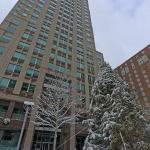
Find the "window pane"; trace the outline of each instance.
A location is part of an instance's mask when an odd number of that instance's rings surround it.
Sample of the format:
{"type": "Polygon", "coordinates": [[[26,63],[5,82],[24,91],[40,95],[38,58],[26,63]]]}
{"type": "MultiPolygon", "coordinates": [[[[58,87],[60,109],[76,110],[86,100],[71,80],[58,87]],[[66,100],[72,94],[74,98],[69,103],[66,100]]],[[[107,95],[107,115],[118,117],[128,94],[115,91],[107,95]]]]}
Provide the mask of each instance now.
{"type": "Polygon", "coordinates": [[[29,49],[30,47],[30,45],[26,43],[22,42],[20,42],[19,41],[18,46],[25,49],[29,49]]]}
{"type": "Polygon", "coordinates": [[[18,58],[20,58],[20,53],[19,52],[15,52],[13,56],[13,57],[18,58]]]}
{"type": "Polygon", "coordinates": [[[1,78],[0,81],[0,87],[5,88],[7,88],[9,83],[9,79],[7,78],[1,78]]]}
{"type": "Polygon", "coordinates": [[[18,52],[15,52],[13,56],[15,58],[25,60],[26,55],[22,53],[18,52]]]}
{"type": "Polygon", "coordinates": [[[21,91],[27,91],[28,89],[29,84],[27,83],[23,83],[21,91]]]}
{"type": "Polygon", "coordinates": [[[14,28],[8,27],[6,30],[7,32],[14,33],[16,32],[16,29],[14,28]]]}
{"type": "Polygon", "coordinates": [[[14,88],[16,84],[16,81],[14,80],[10,80],[8,87],[10,88],[14,88]]]}
{"type": "Polygon", "coordinates": [[[34,93],[35,85],[30,84],[29,91],[28,92],[34,93]]]}
{"type": "Polygon", "coordinates": [[[48,68],[50,69],[54,69],[55,67],[55,65],[50,63],[48,63],[48,68]]]}
{"type": "Polygon", "coordinates": [[[43,53],[44,49],[38,48],[36,48],[35,47],[34,52],[39,54],[43,53]]]}
{"type": "Polygon", "coordinates": [[[16,73],[20,73],[21,71],[21,66],[17,65],[16,64],[15,71],[16,73]]]}
{"type": "Polygon", "coordinates": [[[0,47],[0,55],[4,53],[5,49],[5,47],[1,46],[0,47]]]}
{"type": "Polygon", "coordinates": [[[35,64],[36,63],[36,59],[37,58],[33,57],[31,59],[31,64],[35,64]]]}
{"type": "Polygon", "coordinates": [[[38,78],[39,72],[39,71],[34,70],[33,78],[34,76],[34,78],[38,78]]]}
{"type": "Polygon", "coordinates": [[[39,59],[38,58],[36,64],[38,65],[42,65],[41,64],[42,61],[39,59]]]}
{"type": "Polygon", "coordinates": [[[40,39],[38,39],[37,42],[38,44],[43,45],[45,46],[47,43],[47,41],[40,39]]]}
{"type": "Polygon", "coordinates": [[[13,19],[12,18],[10,22],[18,26],[19,24],[20,26],[20,21],[14,18],[13,19]]]}
{"type": "Polygon", "coordinates": [[[6,35],[5,35],[1,35],[0,37],[0,41],[8,43],[9,41],[10,43],[11,37],[6,35]]]}
{"type": "Polygon", "coordinates": [[[7,71],[11,72],[15,71],[14,70],[15,65],[13,64],[9,64],[7,68],[7,71]]]}
{"type": "Polygon", "coordinates": [[[33,70],[32,69],[28,69],[26,73],[26,75],[32,77],[33,74],[33,70]]]}
{"type": "Polygon", "coordinates": [[[32,40],[33,36],[29,34],[24,33],[22,37],[26,39],[32,40]]]}

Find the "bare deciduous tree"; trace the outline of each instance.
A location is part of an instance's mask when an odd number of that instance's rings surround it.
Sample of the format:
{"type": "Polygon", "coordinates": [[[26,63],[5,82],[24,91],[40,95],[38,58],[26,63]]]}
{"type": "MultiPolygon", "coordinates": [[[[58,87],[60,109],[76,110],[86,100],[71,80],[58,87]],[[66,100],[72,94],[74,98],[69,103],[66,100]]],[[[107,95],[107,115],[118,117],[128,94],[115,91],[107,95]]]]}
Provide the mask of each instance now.
{"type": "Polygon", "coordinates": [[[43,91],[42,95],[38,98],[38,103],[35,107],[36,111],[35,117],[35,121],[34,123],[38,126],[44,126],[46,127],[54,130],[54,137],[53,150],[56,150],[57,137],[58,131],[62,125],[74,122],[77,115],[78,117],[79,113],[71,114],[71,110],[73,106],[74,108],[75,103],[73,101],[72,102],[70,97],[66,98],[66,93],[62,88],[58,87],[57,89],[47,88],[43,91]]]}

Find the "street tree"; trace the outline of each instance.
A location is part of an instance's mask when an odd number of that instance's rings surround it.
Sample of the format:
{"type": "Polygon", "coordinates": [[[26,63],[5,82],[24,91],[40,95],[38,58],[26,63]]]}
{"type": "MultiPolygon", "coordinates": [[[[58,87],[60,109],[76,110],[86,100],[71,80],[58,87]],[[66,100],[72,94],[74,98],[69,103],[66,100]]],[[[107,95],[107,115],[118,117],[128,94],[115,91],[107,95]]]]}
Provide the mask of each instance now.
{"type": "Polygon", "coordinates": [[[150,130],[149,122],[145,118],[141,109],[137,103],[137,101],[135,97],[131,91],[126,83],[121,78],[114,74],[113,70],[111,69],[110,65],[105,63],[100,67],[100,71],[97,79],[94,84],[92,91],[92,99],[90,107],[90,119],[84,121],[88,126],[88,135],[85,141],[84,150],[150,150],[150,136],[150,130]]]}
{"type": "Polygon", "coordinates": [[[74,103],[63,98],[63,91],[47,88],[46,88],[38,99],[38,103],[35,107],[36,111],[35,116],[35,122],[36,126],[43,126],[48,128],[54,130],[54,135],[53,150],[56,150],[57,137],[59,129],[65,124],[68,124],[73,123],[77,114],[71,114],[71,110],[74,104],[74,103]]]}

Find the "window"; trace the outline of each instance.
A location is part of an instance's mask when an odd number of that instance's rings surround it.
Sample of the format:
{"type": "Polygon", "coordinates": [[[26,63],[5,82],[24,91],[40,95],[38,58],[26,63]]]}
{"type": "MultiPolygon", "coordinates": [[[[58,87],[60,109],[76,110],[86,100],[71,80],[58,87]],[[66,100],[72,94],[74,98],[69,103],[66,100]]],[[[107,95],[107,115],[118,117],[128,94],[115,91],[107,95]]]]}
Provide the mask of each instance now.
{"type": "Polygon", "coordinates": [[[78,68],[83,69],[84,69],[84,64],[82,63],[77,62],[77,64],[76,64],[78,68]]]}
{"type": "Polygon", "coordinates": [[[44,49],[40,48],[35,48],[33,52],[34,55],[38,55],[42,56],[42,54],[44,51],[44,49]]]}
{"type": "Polygon", "coordinates": [[[9,146],[11,142],[11,147],[13,147],[13,150],[15,148],[16,149],[18,143],[20,132],[16,130],[17,131],[13,130],[15,131],[7,130],[8,129],[4,130],[0,130],[0,136],[1,134],[0,139],[1,143],[1,147],[4,147],[0,149],[5,149],[5,150],[9,148],[10,146],[9,146]]]}
{"type": "Polygon", "coordinates": [[[57,56],[56,58],[58,61],[65,62],[66,60],[67,59],[61,56],[57,56]]]}
{"type": "Polygon", "coordinates": [[[0,41],[3,42],[7,43],[10,42],[11,38],[10,36],[5,35],[1,35],[0,37],[0,41]]]}
{"type": "Polygon", "coordinates": [[[90,65],[94,65],[94,60],[89,58],[87,59],[88,61],[86,62],[90,65]]]}
{"type": "Polygon", "coordinates": [[[31,22],[29,23],[36,24],[37,20],[37,18],[33,16],[30,17],[32,18],[28,21],[31,22]]]}
{"type": "Polygon", "coordinates": [[[144,55],[140,57],[137,59],[139,65],[143,65],[145,63],[149,60],[147,56],[148,55],[144,55]]]}
{"type": "Polygon", "coordinates": [[[3,113],[7,111],[8,107],[6,106],[0,105],[0,113],[3,113]]]}
{"type": "Polygon", "coordinates": [[[135,69],[135,67],[134,63],[131,63],[132,70],[133,69],[135,69]]]}
{"type": "Polygon", "coordinates": [[[129,69],[126,65],[125,70],[126,74],[130,73],[129,72],[129,69]]]}
{"type": "Polygon", "coordinates": [[[35,87],[35,85],[28,83],[23,83],[21,90],[22,91],[27,92],[34,93],[35,87]]]}
{"type": "Polygon", "coordinates": [[[10,64],[7,66],[6,73],[15,73],[19,74],[21,71],[21,66],[20,65],[10,64]]]}
{"type": "Polygon", "coordinates": [[[15,107],[13,111],[12,118],[12,119],[17,120],[23,120],[24,118],[24,109],[23,108],[19,108],[15,107]]]}
{"type": "Polygon", "coordinates": [[[47,42],[46,40],[38,39],[37,40],[37,44],[41,45],[46,46],[47,42]]]}
{"type": "Polygon", "coordinates": [[[22,38],[27,39],[25,40],[30,40],[30,42],[33,38],[34,37],[30,34],[24,33],[22,36],[22,38]]]}
{"type": "Polygon", "coordinates": [[[42,29],[49,31],[50,29],[50,27],[44,24],[43,24],[41,28],[42,29]]]}
{"type": "Polygon", "coordinates": [[[2,137],[3,142],[4,141],[8,141],[7,142],[12,140],[12,138],[13,136],[11,131],[5,131],[2,137]]]}
{"type": "Polygon", "coordinates": [[[31,31],[29,32],[35,33],[36,32],[36,28],[35,28],[31,26],[27,26],[26,30],[31,31]]]}
{"type": "Polygon", "coordinates": [[[38,78],[39,72],[39,71],[31,69],[28,69],[26,73],[26,76],[36,78],[38,78]]]}
{"type": "Polygon", "coordinates": [[[94,84],[95,78],[95,77],[88,75],[88,80],[89,84],[94,84]]]}
{"type": "Polygon", "coordinates": [[[94,74],[95,73],[94,68],[95,67],[89,66],[88,67],[88,73],[94,74]]]}
{"type": "Polygon", "coordinates": [[[30,63],[32,65],[40,66],[42,62],[42,60],[35,57],[32,57],[30,63]]]}
{"type": "Polygon", "coordinates": [[[84,56],[79,54],[76,55],[77,59],[82,60],[84,59],[84,56]]]}
{"type": "Polygon", "coordinates": [[[56,71],[63,73],[65,72],[65,68],[61,66],[57,66],[56,64],[56,71]]]}
{"type": "Polygon", "coordinates": [[[20,24],[20,21],[14,18],[10,20],[11,23],[17,26],[21,25],[20,24]]]}
{"type": "Polygon", "coordinates": [[[80,80],[84,81],[85,80],[85,76],[84,73],[78,72],[76,74],[77,79],[80,80]]]}
{"type": "Polygon", "coordinates": [[[48,37],[48,33],[43,31],[42,30],[39,34],[39,36],[44,38],[47,39],[48,37]]]}
{"type": "Polygon", "coordinates": [[[0,47],[0,55],[2,55],[4,53],[5,49],[5,47],[1,46],[0,47]]]}
{"type": "Polygon", "coordinates": [[[92,86],[89,86],[89,95],[93,94],[91,93],[92,89],[92,86]]]}
{"type": "Polygon", "coordinates": [[[25,12],[21,14],[23,15],[21,16],[27,17],[29,15],[25,12]]]}
{"type": "Polygon", "coordinates": [[[16,31],[16,29],[11,27],[9,27],[5,30],[10,33],[15,33],[16,31]]]}
{"type": "Polygon", "coordinates": [[[13,56],[12,59],[12,60],[17,61],[21,62],[19,61],[23,62],[25,59],[26,55],[22,53],[16,51],[13,56]]]}
{"type": "Polygon", "coordinates": [[[69,59],[66,59],[68,64],[71,64],[72,62],[72,60],[68,58],[69,59]]]}
{"type": "Polygon", "coordinates": [[[51,70],[55,69],[55,65],[51,63],[48,63],[48,69],[53,69],[51,70]]]}
{"type": "Polygon", "coordinates": [[[16,80],[14,80],[7,78],[4,77],[0,79],[0,88],[14,88],[16,84],[16,80]]]}
{"type": "Polygon", "coordinates": [[[30,48],[30,44],[28,44],[24,42],[19,41],[21,42],[18,43],[18,47],[17,48],[25,50],[28,50],[30,48]]]}
{"type": "Polygon", "coordinates": [[[78,83],[77,86],[77,90],[80,94],[81,91],[81,93],[85,93],[85,85],[80,83],[78,83]]]}

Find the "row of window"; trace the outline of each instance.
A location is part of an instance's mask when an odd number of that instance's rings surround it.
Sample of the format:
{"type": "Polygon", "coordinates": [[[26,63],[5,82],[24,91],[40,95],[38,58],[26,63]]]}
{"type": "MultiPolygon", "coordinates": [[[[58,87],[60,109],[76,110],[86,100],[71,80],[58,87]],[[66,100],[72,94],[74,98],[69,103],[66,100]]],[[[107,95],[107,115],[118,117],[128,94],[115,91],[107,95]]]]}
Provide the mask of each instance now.
{"type": "MultiPolygon", "coordinates": [[[[13,90],[14,89],[16,84],[16,80],[14,80],[7,78],[4,77],[0,79],[0,88],[3,89],[12,89],[13,90]]],[[[21,93],[25,93],[23,92],[27,93],[31,93],[29,94],[33,95],[35,89],[35,85],[28,83],[23,82],[21,90],[20,94],[21,93]]],[[[77,83],[77,84],[76,88],[78,93],[83,93],[84,95],[86,90],[85,89],[85,85],[81,83],[77,83]]]]}
{"type": "MultiPolygon", "coordinates": [[[[14,64],[12,64],[10,63],[7,67],[6,71],[4,72],[7,74],[15,74],[13,73],[17,74],[20,74],[22,67],[22,66],[14,64]]],[[[32,69],[27,69],[26,76],[26,77],[37,78],[38,78],[39,72],[39,71],[32,69]]]]}
{"type": "MultiPolygon", "coordinates": [[[[4,77],[0,79],[0,88],[3,89],[12,89],[13,90],[14,89],[16,84],[16,80],[14,80],[7,78],[4,77]]],[[[32,94],[33,95],[35,89],[35,85],[29,83],[25,83],[25,81],[22,85],[21,92],[27,92],[28,94],[28,92],[32,94]]]]}

